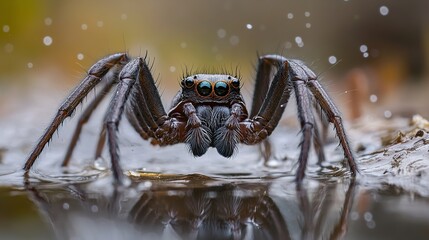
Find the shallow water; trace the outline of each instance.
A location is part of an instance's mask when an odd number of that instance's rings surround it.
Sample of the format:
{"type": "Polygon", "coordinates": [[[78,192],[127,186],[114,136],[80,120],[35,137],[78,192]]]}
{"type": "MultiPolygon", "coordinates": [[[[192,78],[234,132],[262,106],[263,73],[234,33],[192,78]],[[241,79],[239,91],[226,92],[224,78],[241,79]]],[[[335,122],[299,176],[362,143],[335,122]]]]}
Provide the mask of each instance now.
{"type": "MultiPolygon", "coordinates": [[[[429,233],[429,137],[424,120],[420,119],[410,125],[406,119],[364,122],[349,126],[350,135],[358,151],[361,173],[355,180],[350,177],[335,139],[331,139],[325,147],[328,161],[319,166],[312,154],[306,178],[301,186],[295,185],[294,178],[299,140],[298,130],[293,127],[278,127],[271,139],[274,148],[272,160],[264,164],[258,147],[240,146],[239,152],[230,159],[221,158],[213,149],[201,158],[192,158],[183,144],[159,149],[141,141],[124,123],[120,130],[122,163],[130,180],[128,187],[114,188],[106,159],[99,159],[94,162],[90,156],[97,133],[90,127],[85,132],[69,168],[59,167],[72,128],[61,130],[61,135],[38,159],[37,166],[26,180],[20,168],[31,145],[26,138],[8,142],[9,148],[3,148],[0,172],[1,197],[0,234],[1,239],[133,239],[137,238],[158,239],[401,239],[426,239],[429,233]]],[[[21,128],[22,135],[35,130],[31,126],[21,128]]]]}

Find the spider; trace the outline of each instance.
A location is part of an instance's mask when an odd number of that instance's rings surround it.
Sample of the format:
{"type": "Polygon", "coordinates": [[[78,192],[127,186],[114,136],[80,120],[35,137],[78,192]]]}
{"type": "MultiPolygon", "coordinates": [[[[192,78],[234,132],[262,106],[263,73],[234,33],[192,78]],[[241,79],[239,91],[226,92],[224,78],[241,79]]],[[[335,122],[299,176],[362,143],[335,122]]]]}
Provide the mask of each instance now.
{"type": "Polygon", "coordinates": [[[181,88],[173,100],[171,109],[167,113],[163,106],[156,85],[145,57],[131,58],[125,53],[116,53],[101,59],[90,68],[87,75],[65,100],[59,108],[57,113],[26,161],[24,169],[27,174],[41,152],[61,123],[70,116],[83,99],[99,82],[106,82],[102,90],[89,105],[80,118],[62,165],[67,165],[83,126],[88,120],[93,111],[113,86],[117,86],[107,111],[96,151],[96,158],[100,157],[107,138],[107,142],[113,175],[116,182],[120,184],[124,176],[120,165],[117,131],[121,118],[124,114],[136,132],[145,140],[150,140],[152,144],[161,146],[182,143],[186,143],[194,156],[201,156],[211,147],[216,148],[219,154],[225,157],[232,157],[239,143],[256,144],[266,140],[277,126],[293,91],[296,98],[298,114],[303,137],[300,146],[299,164],[296,175],[296,181],[300,183],[304,179],[309,152],[312,142],[320,158],[323,158],[323,150],[320,146],[321,141],[312,110],[313,99],[334,126],[352,175],[356,176],[358,169],[344,129],[341,116],[335,105],[318,81],[315,73],[299,60],[288,59],[279,55],[259,56],[252,107],[249,115],[240,91],[240,77],[224,74],[194,74],[184,77],[181,81],[181,88]],[[111,71],[110,77],[105,76],[111,71]],[[270,74],[275,70],[275,75],[270,74]]]}

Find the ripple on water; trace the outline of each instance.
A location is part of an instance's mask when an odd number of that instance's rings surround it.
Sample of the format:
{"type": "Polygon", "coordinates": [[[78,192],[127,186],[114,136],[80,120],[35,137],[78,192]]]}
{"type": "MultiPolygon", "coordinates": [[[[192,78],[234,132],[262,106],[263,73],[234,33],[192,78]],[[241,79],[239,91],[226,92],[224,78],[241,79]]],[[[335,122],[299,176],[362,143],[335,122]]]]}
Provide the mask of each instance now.
{"type": "Polygon", "coordinates": [[[90,168],[78,170],[69,168],[63,168],[56,171],[54,170],[48,172],[43,170],[35,169],[31,171],[31,177],[36,179],[42,181],[57,183],[82,183],[91,182],[96,180],[106,174],[108,172],[98,171],[90,168]]]}

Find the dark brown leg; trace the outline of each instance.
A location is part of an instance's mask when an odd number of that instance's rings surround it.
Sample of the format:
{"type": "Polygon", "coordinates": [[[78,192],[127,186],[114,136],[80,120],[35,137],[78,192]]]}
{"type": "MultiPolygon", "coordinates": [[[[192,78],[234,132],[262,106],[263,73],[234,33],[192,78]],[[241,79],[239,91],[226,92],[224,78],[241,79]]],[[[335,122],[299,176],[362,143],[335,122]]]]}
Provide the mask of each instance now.
{"type": "MultiPolygon", "coordinates": [[[[321,147],[321,141],[318,132],[314,135],[312,130],[316,130],[310,102],[310,95],[306,88],[309,88],[328,118],[330,122],[334,123],[341,144],[345,152],[346,157],[349,161],[350,168],[354,177],[357,169],[352,152],[347,141],[341,119],[338,111],[324,90],[316,80],[317,76],[303,63],[297,60],[289,60],[281,56],[273,55],[268,55],[261,57],[274,65],[279,63],[278,70],[271,83],[266,96],[271,96],[265,98],[257,114],[252,118],[246,121],[240,123],[243,134],[248,139],[242,139],[242,142],[248,144],[254,144],[262,141],[268,137],[277,125],[288,101],[292,88],[292,84],[295,89],[297,97],[298,108],[303,134],[303,142],[301,143],[300,164],[297,175],[297,180],[299,183],[303,179],[310,146],[313,135],[315,142],[315,147],[319,157],[319,161],[325,157],[321,147]]],[[[262,72],[268,73],[267,67],[260,67],[262,72]]],[[[259,79],[267,79],[263,76],[259,76],[259,79]]]]}
{"type": "Polygon", "coordinates": [[[297,80],[293,82],[295,93],[297,103],[298,115],[300,122],[303,137],[300,145],[301,149],[299,157],[299,165],[296,176],[296,181],[301,182],[304,177],[311,145],[312,136],[314,128],[314,119],[311,107],[310,101],[304,81],[297,80]]]}
{"type": "Polygon", "coordinates": [[[106,139],[106,126],[104,123],[101,129],[99,134],[99,138],[97,142],[95,154],[94,159],[96,159],[100,158],[103,151],[106,139]]]}
{"type": "Polygon", "coordinates": [[[87,107],[80,117],[77,124],[72,138],[70,142],[65,156],[63,161],[62,166],[67,166],[69,162],[78,140],[84,124],[86,124],[88,121],[93,112],[98,106],[110,90],[114,84],[114,80],[105,85],[101,91],[95,98],[87,107]]]}
{"type": "Polygon", "coordinates": [[[112,165],[112,169],[115,180],[120,184],[123,177],[123,173],[119,163],[119,154],[117,132],[119,123],[132,89],[140,88],[143,91],[141,96],[147,105],[128,105],[134,107],[129,110],[134,112],[136,107],[139,107],[141,112],[148,112],[157,124],[156,128],[163,125],[167,118],[165,111],[163,106],[154,80],[144,59],[138,58],[125,65],[119,76],[120,81],[116,92],[109,107],[109,111],[106,115],[106,127],[107,141],[112,165]]]}
{"type": "Polygon", "coordinates": [[[118,126],[128,98],[132,88],[136,81],[138,74],[139,69],[143,63],[143,59],[139,58],[131,61],[124,67],[119,76],[120,81],[111,102],[107,113],[105,122],[106,128],[107,140],[109,152],[111,159],[111,163],[112,167],[113,175],[117,183],[121,184],[123,177],[123,173],[119,163],[120,158],[119,155],[119,148],[117,136],[118,126]]]}
{"type": "MultiPolygon", "coordinates": [[[[278,123],[284,110],[290,95],[291,87],[289,82],[288,67],[288,63],[286,59],[280,56],[274,55],[269,55],[261,57],[262,61],[266,61],[273,66],[277,66],[278,68],[277,74],[276,74],[271,82],[270,86],[266,92],[265,91],[265,96],[270,96],[267,98],[265,97],[263,103],[257,103],[256,106],[260,106],[259,110],[254,117],[258,118],[262,118],[266,121],[273,118],[278,121],[271,121],[273,125],[269,125],[275,128],[278,123]]],[[[260,85],[266,84],[267,77],[262,77],[258,72],[257,76],[262,80],[256,82],[260,85]]],[[[255,94],[254,99],[256,100],[261,99],[262,92],[258,90],[255,94]]],[[[267,71],[267,67],[263,67],[262,70],[269,78],[270,71],[267,71]]],[[[256,113],[257,109],[252,109],[252,112],[256,113]]],[[[261,86],[262,89],[267,87],[261,86]]]]}
{"type": "MultiPolygon", "coordinates": [[[[141,135],[140,128],[151,137],[155,138],[155,134],[152,130],[158,127],[152,116],[144,99],[142,89],[140,85],[135,85],[132,89],[130,95],[130,99],[127,112],[127,115],[132,115],[136,121],[130,119],[130,122],[138,133],[143,137],[143,135],[141,135]],[[138,123],[138,129],[136,129],[137,125],[138,123]]],[[[106,137],[106,127],[104,124],[100,133],[99,138],[96,149],[95,156],[95,160],[102,156],[101,155],[104,148],[106,137]]],[[[149,81],[154,81],[149,71],[149,78],[148,76],[149,81]]]]}
{"type": "Polygon", "coordinates": [[[77,106],[83,99],[101,80],[114,66],[119,65],[119,67],[123,66],[128,60],[127,54],[119,53],[121,54],[114,54],[102,59],[92,66],[87,75],[82,81],[67,98],[60,107],[56,115],[49,126],[46,130],[28,158],[23,168],[27,173],[33,165],[37,157],[38,157],[45,146],[50,140],[52,136],[59,126],[65,119],[71,115],[77,106]]]}
{"type": "Polygon", "coordinates": [[[128,120],[134,129],[140,136],[141,137],[145,140],[149,139],[150,136],[147,133],[142,127],[142,122],[138,121],[135,114],[128,111],[126,116],[128,120]]]}
{"type": "Polygon", "coordinates": [[[132,100],[130,105],[133,113],[143,129],[147,132],[150,136],[155,137],[155,133],[154,132],[158,127],[158,125],[154,119],[145,100],[145,99],[142,87],[139,84],[133,91],[131,96],[132,100]]]}
{"type": "Polygon", "coordinates": [[[145,62],[140,69],[139,74],[139,80],[140,84],[139,85],[141,89],[143,96],[147,106],[147,109],[141,109],[147,111],[148,111],[157,124],[156,128],[157,127],[162,125],[165,121],[166,115],[167,115],[164,108],[156,85],[149,68],[145,62]]]}
{"type": "Polygon", "coordinates": [[[344,151],[345,157],[347,158],[350,169],[352,173],[352,176],[356,176],[358,169],[352,152],[347,139],[343,125],[341,116],[338,110],[328,95],[320,84],[317,80],[311,80],[308,84],[309,88],[313,94],[327,116],[329,121],[334,124],[335,129],[341,145],[344,151]]]}
{"type": "MultiPolygon", "coordinates": [[[[286,59],[283,57],[276,55],[267,55],[259,57],[259,59],[255,83],[251,112],[249,117],[252,118],[258,114],[263,103],[267,95],[271,81],[271,74],[274,68],[279,68],[286,59]]],[[[264,150],[266,152],[261,152],[263,156],[265,162],[267,162],[271,156],[271,144],[268,138],[261,143],[265,147],[260,151],[264,150]]],[[[267,124],[270,125],[275,124],[275,122],[278,122],[282,115],[284,111],[277,111],[272,122],[267,124]]],[[[285,105],[287,103],[289,96],[287,94],[281,102],[285,101],[285,105]]]]}
{"type": "MultiPolygon", "coordinates": [[[[279,122],[287,104],[292,90],[292,87],[289,75],[289,65],[286,58],[276,55],[267,55],[260,58],[273,66],[277,66],[278,70],[270,84],[268,91],[265,95],[270,97],[264,98],[260,108],[255,116],[250,119],[250,121],[240,123],[243,132],[244,132],[243,136],[248,136],[241,141],[247,144],[253,144],[258,143],[266,139],[272,132],[279,122]]],[[[264,79],[261,75],[259,79],[264,79]]],[[[267,75],[268,71],[264,70],[267,75]]],[[[260,96],[262,93],[258,93],[260,96]]],[[[251,110],[255,112],[257,110],[251,110]]]]}
{"type": "Polygon", "coordinates": [[[318,157],[318,164],[321,165],[325,160],[325,155],[323,147],[323,141],[321,138],[318,126],[316,122],[314,122],[313,129],[314,127],[313,138],[313,145],[315,150],[318,157]]]}
{"type": "Polygon", "coordinates": [[[252,101],[252,107],[250,112],[249,119],[257,115],[264,100],[268,91],[270,84],[271,73],[273,69],[273,65],[277,66],[279,65],[275,60],[274,62],[269,58],[263,56],[259,58],[257,69],[255,83],[253,96],[252,101]]]}

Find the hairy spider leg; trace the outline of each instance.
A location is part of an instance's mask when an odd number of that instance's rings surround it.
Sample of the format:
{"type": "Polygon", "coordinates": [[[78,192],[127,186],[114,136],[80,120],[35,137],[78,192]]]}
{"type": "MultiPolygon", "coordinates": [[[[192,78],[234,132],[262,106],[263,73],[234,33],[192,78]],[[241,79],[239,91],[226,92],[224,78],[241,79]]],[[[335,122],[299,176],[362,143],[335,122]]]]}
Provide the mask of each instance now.
{"type": "Polygon", "coordinates": [[[111,165],[114,177],[117,183],[122,184],[123,174],[121,167],[119,163],[119,148],[117,138],[117,133],[119,124],[124,108],[126,102],[132,88],[135,83],[138,76],[140,62],[142,62],[142,58],[138,58],[129,62],[122,70],[119,75],[119,82],[115,94],[113,96],[106,115],[105,122],[107,136],[107,140],[109,148],[109,152],[111,159],[111,165]]]}
{"type": "Polygon", "coordinates": [[[300,121],[302,135],[303,137],[301,143],[301,149],[298,161],[299,161],[299,166],[297,172],[296,178],[297,182],[301,182],[305,175],[305,173],[308,157],[310,150],[311,141],[315,123],[314,121],[314,117],[312,112],[310,100],[308,96],[307,89],[305,85],[307,80],[303,75],[298,77],[304,77],[304,79],[297,79],[292,80],[296,98],[298,112],[298,116],[300,121]]]}
{"type": "Polygon", "coordinates": [[[171,139],[164,140],[165,138],[174,137],[177,132],[175,128],[178,125],[175,120],[168,117],[163,106],[158,90],[149,68],[143,58],[137,58],[126,65],[121,72],[119,76],[120,81],[117,89],[113,97],[106,116],[105,122],[106,128],[107,142],[112,164],[112,169],[114,177],[117,183],[122,184],[123,173],[119,163],[119,149],[117,133],[120,120],[125,108],[128,107],[128,113],[136,116],[136,120],[132,124],[138,123],[141,128],[145,123],[149,127],[151,132],[156,140],[160,142],[167,141],[168,144],[171,144],[171,139]],[[144,117],[144,122],[140,122],[137,116],[137,113],[140,111],[144,117]],[[127,105],[129,99],[133,99],[131,103],[137,99],[139,104],[135,104],[127,105]]]}
{"type": "Polygon", "coordinates": [[[94,98],[81,115],[79,119],[72,137],[68,147],[64,158],[62,164],[62,166],[67,166],[69,162],[73,152],[76,146],[80,136],[83,126],[87,123],[95,109],[98,107],[101,102],[110,91],[113,85],[116,83],[117,75],[116,74],[112,76],[116,79],[112,80],[105,85],[101,90],[99,94],[94,98]]]}
{"type": "MultiPolygon", "coordinates": [[[[149,137],[156,138],[155,133],[152,129],[157,130],[158,126],[151,114],[149,110],[148,112],[149,107],[146,102],[144,97],[143,90],[140,84],[136,84],[131,90],[130,96],[126,110],[126,114],[127,118],[131,125],[143,139],[148,139],[149,137]]],[[[105,145],[106,135],[106,125],[103,125],[102,129],[100,133],[99,138],[96,149],[95,155],[95,159],[99,158],[101,155],[105,145]]],[[[152,94],[150,91],[148,94],[152,94]]],[[[152,76],[149,77],[152,79],[152,76]]]]}
{"type": "Polygon", "coordinates": [[[114,66],[122,67],[128,60],[126,53],[118,53],[107,56],[93,65],[88,72],[86,77],[82,81],[72,92],[61,105],[56,115],[49,126],[45,131],[28,158],[23,168],[27,173],[31,168],[45,146],[48,143],[59,126],[67,117],[71,116],[76,107],[81,103],[83,99],[103,78],[114,66]]]}
{"type": "MultiPolygon", "coordinates": [[[[250,113],[249,118],[252,118],[257,115],[265,98],[269,88],[271,80],[271,75],[273,68],[273,64],[267,59],[263,57],[258,57],[258,65],[256,71],[256,76],[254,84],[254,90],[252,100],[252,104],[250,113]]],[[[265,164],[270,160],[271,156],[271,151],[272,149],[270,140],[267,138],[261,142],[260,149],[265,164]]]]}
{"type": "Polygon", "coordinates": [[[342,121],[341,115],[339,111],[329,96],[318,81],[315,79],[311,79],[308,83],[308,87],[315,97],[317,101],[328,118],[329,122],[333,123],[338,137],[341,145],[344,151],[345,157],[347,158],[348,162],[352,175],[352,176],[356,176],[356,173],[359,172],[355,159],[347,138],[342,121]]]}
{"type": "MultiPolygon", "coordinates": [[[[266,55],[260,57],[257,69],[257,74],[255,82],[255,89],[252,102],[251,117],[253,117],[257,114],[261,107],[265,97],[273,97],[267,94],[269,87],[272,82],[270,76],[274,68],[278,68],[278,72],[283,64],[283,63],[287,61],[285,57],[277,55],[266,55]]],[[[275,115],[268,119],[272,122],[267,125],[273,125],[274,122],[273,130],[281,118],[289,99],[290,93],[292,87],[291,82],[288,82],[287,90],[285,92],[282,96],[282,98],[279,103],[281,105],[276,107],[279,109],[275,113],[275,115]]],[[[317,124],[314,124],[313,144],[318,157],[319,162],[323,162],[325,159],[323,144],[318,131],[317,124]]],[[[271,145],[268,138],[263,143],[265,149],[271,149],[271,145]]],[[[268,160],[270,153],[266,153],[264,156],[265,160],[268,160]]]]}
{"type": "MultiPolygon", "coordinates": [[[[357,171],[357,167],[346,137],[339,112],[329,97],[317,81],[317,76],[307,67],[300,61],[287,59],[282,56],[274,55],[265,55],[260,58],[262,62],[264,61],[277,67],[278,69],[271,83],[265,98],[261,105],[258,114],[247,120],[241,123],[243,132],[246,132],[246,139],[242,139],[243,143],[252,144],[260,142],[269,136],[278,123],[290,96],[291,91],[294,90],[298,107],[298,115],[301,125],[303,137],[301,144],[301,151],[299,159],[299,166],[296,178],[296,182],[301,182],[305,175],[305,167],[307,163],[309,150],[312,138],[317,138],[316,144],[321,142],[319,135],[313,134],[315,124],[310,102],[309,89],[316,99],[330,122],[334,124],[338,136],[346,158],[348,159],[349,166],[353,176],[355,176],[357,171]]],[[[270,72],[266,67],[261,67],[266,74],[270,72]]],[[[269,79],[263,76],[259,79],[269,79]]],[[[323,149],[316,146],[316,149],[323,149]]],[[[256,111],[252,110],[253,114],[256,111]]]]}

